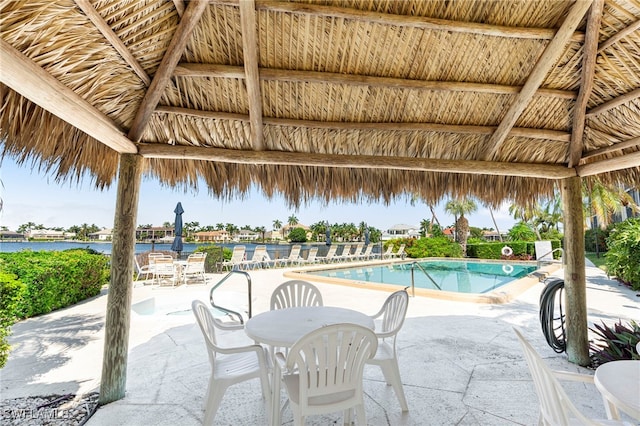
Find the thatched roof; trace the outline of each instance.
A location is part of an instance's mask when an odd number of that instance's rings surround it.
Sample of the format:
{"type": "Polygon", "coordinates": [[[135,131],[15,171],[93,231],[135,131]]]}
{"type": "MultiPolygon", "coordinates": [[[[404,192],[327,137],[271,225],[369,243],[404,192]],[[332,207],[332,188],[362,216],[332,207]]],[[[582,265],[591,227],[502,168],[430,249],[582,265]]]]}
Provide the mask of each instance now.
{"type": "Polygon", "coordinates": [[[557,0],[406,0],[242,1],[125,0],[13,0],[0,5],[1,43],[0,133],[3,154],[35,164],[62,179],[79,178],[88,170],[100,188],[111,184],[116,177],[119,153],[138,153],[145,158],[146,171],[168,185],[196,186],[202,177],[212,194],[225,197],[243,196],[254,183],[268,195],[281,193],[294,205],[311,198],[363,201],[417,195],[432,203],[444,197],[473,195],[492,205],[505,199],[526,203],[551,194],[556,180],[576,175],[636,185],[640,182],[640,3],[636,0],[563,1],[557,0]]]}

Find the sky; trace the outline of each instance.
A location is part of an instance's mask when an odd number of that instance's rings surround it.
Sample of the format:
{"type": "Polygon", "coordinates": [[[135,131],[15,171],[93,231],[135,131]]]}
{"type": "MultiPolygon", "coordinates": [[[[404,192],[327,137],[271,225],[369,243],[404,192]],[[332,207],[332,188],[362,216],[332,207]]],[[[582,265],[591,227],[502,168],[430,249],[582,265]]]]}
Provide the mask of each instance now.
{"type": "MultiPolygon", "coordinates": [[[[140,195],[137,224],[144,225],[162,226],[165,222],[173,223],[175,216],[173,212],[177,202],[181,202],[184,210],[183,222],[198,222],[202,226],[231,223],[239,227],[246,225],[253,227],[263,226],[268,230],[272,230],[274,219],[286,224],[290,215],[295,215],[301,224],[308,225],[323,221],[333,224],[364,222],[383,231],[397,224],[419,225],[422,220],[432,218],[427,204],[418,202],[413,206],[407,201],[399,201],[387,206],[382,203],[332,203],[328,205],[318,202],[312,202],[297,209],[291,208],[280,198],[268,199],[255,190],[246,199],[234,201],[220,200],[210,196],[205,188],[197,193],[174,190],[161,186],[157,180],[143,178],[140,195]]],[[[0,216],[0,225],[14,231],[22,224],[30,222],[43,225],[47,228],[62,227],[66,229],[73,225],[94,224],[101,228],[113,228],[117,181],[108,190],[100,191],[91,186],[89,178],[82,184],[56,183],[52,176],[40,172],[29,163],[18,166],[12,158],[5,157],[0,165],[0,196],[3,206],[0,216]]],[[[494,228],[489,211],[478,204],[478,210],[468,216],[470,226],[494,228]]],[[[508,204],[494,213],[500,232],[506,232],[516,221],[508,214],[508,204]]],[[[454,224],[454,217],[443,212],[446,199],[436,207],[436,215],[443,226],[454,224]]]]}

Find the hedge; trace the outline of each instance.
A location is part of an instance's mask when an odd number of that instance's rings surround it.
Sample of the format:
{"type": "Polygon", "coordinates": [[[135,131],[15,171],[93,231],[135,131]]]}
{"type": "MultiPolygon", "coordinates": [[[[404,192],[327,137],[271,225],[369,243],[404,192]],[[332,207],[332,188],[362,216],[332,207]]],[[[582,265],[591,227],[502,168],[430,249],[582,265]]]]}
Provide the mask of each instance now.
{"type": "MultiPolygon", "coordinates": [[[[476,244],[467,244],[467,257],[485,259],[499,259],[506,258],[502,254],[502,248],[506,246],[510,247],[514,253],[509,258],[528,260],[535,259],[535,241],[510,241],[508,242],[491,242],[476,244]]],[[[561,241],[557,240],[551,240],[552,249],[554,250],[561,247],[561,241]]],[[[552,253],[556,259],[560,258],[560,251],[552,253]]]]}

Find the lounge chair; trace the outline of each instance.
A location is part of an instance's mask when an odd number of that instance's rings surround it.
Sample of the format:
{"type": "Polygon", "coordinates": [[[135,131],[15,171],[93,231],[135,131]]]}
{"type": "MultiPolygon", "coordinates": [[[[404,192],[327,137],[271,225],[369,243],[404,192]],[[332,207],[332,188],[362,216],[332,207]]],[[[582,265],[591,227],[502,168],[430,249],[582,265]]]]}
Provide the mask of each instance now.
{"type": "Polygon", "coordinates": [[[301,249],[301,245],[296,244],[292,246],[288,257],[281,258],[275,260],[275,266],[289,266],[295,264],[299,264],[301,259],[300,254],[301,249]]]}
{"type": "Polygon", "coordinates": [[[318,260],[324,263],[328,263],[332,262],[336,260],[336,257],[337,245],[331,245],[328,250],[326,256],[322,257],[317,257],[318,260]]]}
{"type": "Polygon", "coordinates": [[[301,261],[302,264],[310,264],[317,263],[318,261],[317,257],[318,247],[313,247],[311,248],[310,248],[306,259],[303,258],[301,261]]]}
{"type": "Polygon", "coordinates": [[[347,261],[351,259],[351,244],[345,244],[342,249],[342,250],[341,254],[336,256],[337,261],[347,261]]]}
{"type": "Polygon", "coordinates": [[[157,285],[161,286],[163,282],[169,281],[173,287],[178,281],[178,276],[174,262],[173,258],[169,256],[163,256],[155,259],[154,266],[154,281],[157,285]]]}
{"type": "Polygon", "coordinates": [[[364,249],[361,254],[358,255],[358,260],[369,260],[373,258],[374,256],[372,252],[373,246],[372,244],[368,244],[364,249]]]}
{"type": "Polygon", "coordinates": [[[236,245],[233,249],[232,255],[229,261],[222,261],[222,268],[228,268],[228,270],[236,269],[240,267],[245,257],[245,253],[246,247],[243,245],[236,245]]]}
{"type": "Polygon", "coordinates": [[[401,244],[399,247],[397,252],[393,253],[391,253],[391,257],[394,258],[400,258],[406,255],[405,250],[405,244],[401,244]]]}
{"type": "Polygon", "coordinates": [[[254,269],[263,267],[265,262],[265,257],[269,257],[266,249],[266,245],[259,245],[255,247],[255,248],[251,259],[246,259],[241,262],[241,267],[244,266],[248,269],[254,269]]]}
{"type": "Polygon", "coordinates": [[[389,244],[386,249],[381,255],[381,259],[391,259],[393,254],[393,244],[389,244]]]}
{"type": "Polygon", "coordinates": [[[205,267],[206,253],[194,253],[189,255],[186,262],[183,267],[182,272],[182,278],[185,284],[191,279],[199,280],[204,284],[206,283],[205,274],[205,267]]]}

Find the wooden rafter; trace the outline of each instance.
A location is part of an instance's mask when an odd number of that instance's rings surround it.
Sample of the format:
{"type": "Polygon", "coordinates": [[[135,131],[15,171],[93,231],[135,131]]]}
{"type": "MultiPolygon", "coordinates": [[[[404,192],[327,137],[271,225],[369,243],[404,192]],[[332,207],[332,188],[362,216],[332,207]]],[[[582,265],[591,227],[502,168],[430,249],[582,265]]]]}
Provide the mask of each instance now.
{"type": "Polygon", "coordinates": [[[122,41],[102,17],[88,0],[75,0],[76,4],[80,8],[107,40],[116,50],[144,83],[147,87],[151,83],[151,79],[143,68],[122,41]]]}
{"type": "Polygon", "coordinates": [[[606,49],[615,43],[621,40],[627,36],[639,30],[640,30],[640,20],[637,20],[622,30],[615,34],[605,41],[601,43],[598,47],[598,53],[599,53],[606,49]]]}
{"type": "Polygon", "coordinates": [[[640,97],[640,88],[639,88],[610,100],[586,112],[586,116],[591,116],[600,114],[617,107],[625,103],[640,97]]]}
{"type": "Polygon", "coordinates": [[[509,132],[528,104],[548,73],[549,69],[554,65],[564,50],[566,44],[591,4],[591,0],[578,0],[572,7],[555,36],[550,42],[537,62],[518,96],[508,109],[502,121],[493,135],[488,144],[484,154],[479,157],[488,160],[494,157],[504,142],[509,132]]]}
{"type": "Polygon", "coordinates": [[[137,153],[137,148],[117,126],[104,114],[72,90],[63,84],[29,58],[2,39],[0,39],[0,56],[3,60],[0,69],[0,81],[37,105],[120,153],[137,153]]]}
{"type": "Polygon", "coordinates": [[[246,87],[248,100],[251,131],[251,142],[254,150],[260,151],[264,149],[262,122],[262,99],[260,85],[259,69],[258,68],[259,62],[257,46],[257,26],[255,4],[253,0],[244,0],[240,2],[240,16],[242,36],[244,67],[246,78],[246,87]]]}
{"type": "Polygon", "coordinates": [[[640,167],[640,151],[636,152],[588,164],[577,166],[576,168],[578,175],[582,177],[595,175],[608,172],[634,167],[640,167]]]}
{"type": "Polygon", "coordinates": [[[157,70],[137,112],[129,132],[129,137],[132,141],[136,142],[140,141],[145,127],[154,110],[159,102],[164,90],[176,67],[185,48],[191,33],[197,24],[208,4],[203,1],[191,1],[187,7],[183,16],[157,70]]]}
{"type": "Polygon", "coordinates": [[[599,31],[603,9],[604,0],[594,0],[591,6],[589,16],[587,22],[587,29],[585,37],[585,42],[583,46],[583,56],[580,88],[577,100],[574,109],[572,132],[572,137],[568,151],[568,166],[573,167],[579,163],[582,153],[587,104],[592,92],[597,54],[599,31]]]}
{"type": "MultiPolygon", "coordinates": [[[[491,135],[497,127],[491,126],[452,125],[433,123],[427,123],[351,122],[335,122],[289,119],[266,117],[262,119],[264,125],[341,130],[369,130],[392,131],[425,131],[446,133],[491,135]]],[[[244,114],[196,110],[178,107],[164,106],[159,106],[155,112],[160,113],[186,115],[205,119],[250,121],[249,115],[244,114]]],[[[566,132],[532,128],[512,128],[508,136],[563,142],[570,142],[570,134],[566,132]]]]}
{"type": "Polygon", "coordinates": [[[301,153],[295,152],[238,150],[204,147],[175,146],[164,144],[141,144],[139,148],[139,153],[146,158],[179,159],[213,161],[240,164],[265,165],[280,165],[345,168],[383,169],[493,175],[531,177],[549,179],[561,179],[577,175],[574,169],[567,168],[563,165],[538,164],[532,163],[486,162],[482,161],[426,159],[411,157],[400,157],[301,153]]]}
{"type": "Polygon", "coordinates": [[[589,152],[583,155],[581,159],[581,162],[588,158],[622,150],[625,149],[640,146],[640,137],[634,137],[634,138],[605,147],[589,152]]]}
{"type": "Polygon", "coordinates": [[[182,17],[183,13],[184,15],[185,7],[184,0],[173,0],[174,5],[179,16],[182,17]]]}
{"type": "MultiPolygon", "coordinates": [[[[452,91],[497,94],[516,94],[521,90],[521,86],[445,81],[431,81],[359,75],[323,72],[259,68],[259,78],[263,81],[271,81],[342,84],[356,86],[364,86],[403,89],[413,89],[437,91],[452,91]]],[[[181,63],[175,69],[174,76],[187,77],[227,78],[244,79],[245,75],[242,67],[237,66],[189,63],[181,63]]],[[[551,89],[538,89],[535,95],[552,97],[571,100],[576,99],[576,93],[572,91],[551,89]]]]}
{"type": "MultiPolygon", "coordinates": [[[[340,7],[303,3],[256,0],[256,9],[270,11],[295,14],[310,15],[322,17],[335,17],[371,23],[387,25],[418,28],[423,29],[511,38],[549,40],[554,38],[555,33],[553,29],[500,26],[488,24],[453,21],[449,20],[407,15],[398,15],[340,7]]],[[[237,0],[209,0],[210,3],[238,7],[242,2],[237,0]]],[[[577,32],[571,35],[570,41],[581,43],[584,39],[584,34],[577,32]]]]}

